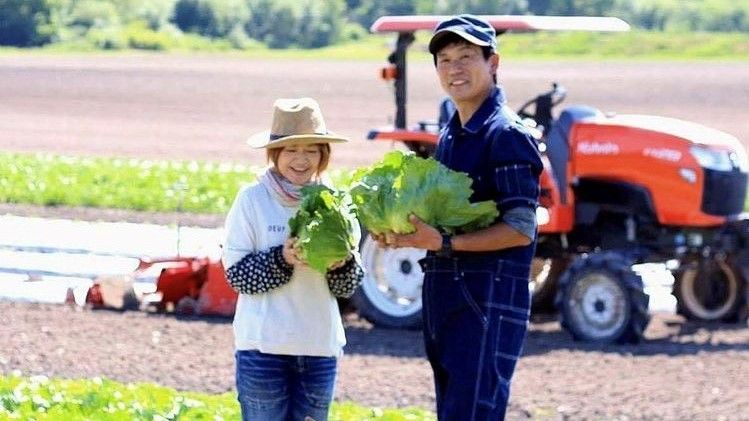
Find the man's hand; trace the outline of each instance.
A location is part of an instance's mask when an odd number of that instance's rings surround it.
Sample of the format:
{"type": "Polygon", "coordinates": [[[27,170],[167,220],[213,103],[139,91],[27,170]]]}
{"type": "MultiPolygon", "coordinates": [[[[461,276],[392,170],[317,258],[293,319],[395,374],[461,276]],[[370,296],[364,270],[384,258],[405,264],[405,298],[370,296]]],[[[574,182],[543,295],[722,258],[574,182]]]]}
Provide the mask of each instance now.
{"type": "Polygon", "coordinates": [[[429,250],[439,250],[442,246],[442,238],[440,232],[435,228],[429,225],[413,214],[409,216],[409,221],[415,228],[415,232],[410,234],[396,234],[391,232],[375,237],[373,236],[381,247],[397,248],[406,247],[411,247],[429,250]]]}
{"type": "Polygon", "coordinates": [[[387,244],[386,237],[385,233],[379,234],[370,233],[370,237],[371,236],[373,240],[377,242],[379,247],[382,248],[387,248],[389,247],[387,244]]]}

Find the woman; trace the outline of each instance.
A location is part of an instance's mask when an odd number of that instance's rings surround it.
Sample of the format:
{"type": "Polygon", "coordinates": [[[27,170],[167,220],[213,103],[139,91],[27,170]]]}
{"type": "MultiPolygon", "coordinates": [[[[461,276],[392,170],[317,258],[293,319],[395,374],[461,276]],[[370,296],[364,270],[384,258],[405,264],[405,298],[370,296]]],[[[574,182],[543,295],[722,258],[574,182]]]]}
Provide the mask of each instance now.
{"type": "Polygon", "coordinates": [[[280,99],[275,102],[271,130],[254,135],[247,142],[253,148],[267,148],[267,158],[271,164],[256,184],[243,188],[238,194],[226,219],[223,261],[228,282],[240,293],[233,323],[236,353],[236,382],[243,419],[257,421],[326,420],[333,393],[337,369],[337,359],[342,353],[345,337],[336,297],[348,297],[354,292],[363,275],[358,256],[351,255],[343,261],[335,264],[323,275],[311,269],[298,257],[293,238],[288,238],[288,221],[299,208],[301,186],[312,183],[321,183],[330,155],[330,143],[349,141],[327,131],[318,104],[310,98],[280,99]]]}

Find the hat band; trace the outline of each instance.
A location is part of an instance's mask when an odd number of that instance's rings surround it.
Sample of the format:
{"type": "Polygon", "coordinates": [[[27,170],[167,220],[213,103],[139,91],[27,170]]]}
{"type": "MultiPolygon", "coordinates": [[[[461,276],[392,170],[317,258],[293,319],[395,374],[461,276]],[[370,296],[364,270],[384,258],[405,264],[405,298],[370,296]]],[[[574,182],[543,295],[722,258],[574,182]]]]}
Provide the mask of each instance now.
{"type": "Polygon", "coordinates": [[[306,135],[314,135],[325,136],[328,134],[326,133],[303,133],[305,134],[287,135],[280,135],[270,134],[269,139],[272,140],[276,140],[287,137],[291,136],[306,135]]]}

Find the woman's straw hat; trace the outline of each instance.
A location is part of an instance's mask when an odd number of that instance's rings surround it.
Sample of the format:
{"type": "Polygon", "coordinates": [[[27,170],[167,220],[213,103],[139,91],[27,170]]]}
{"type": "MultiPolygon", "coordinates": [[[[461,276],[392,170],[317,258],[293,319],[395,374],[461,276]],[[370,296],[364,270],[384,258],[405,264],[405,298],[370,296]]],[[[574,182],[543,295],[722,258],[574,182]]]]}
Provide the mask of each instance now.
{"type": "Polygon", "coordinates": [[[295,144],[309,144],[339,142],[346,142],[350,140],[327,131],[323,116],[317,102],[310,98],[296,98],[292,99],[278,99],[274,102],[271,129],[256,134],[247,139],[247,144],[254,148],[275,148],[295,144]]]}

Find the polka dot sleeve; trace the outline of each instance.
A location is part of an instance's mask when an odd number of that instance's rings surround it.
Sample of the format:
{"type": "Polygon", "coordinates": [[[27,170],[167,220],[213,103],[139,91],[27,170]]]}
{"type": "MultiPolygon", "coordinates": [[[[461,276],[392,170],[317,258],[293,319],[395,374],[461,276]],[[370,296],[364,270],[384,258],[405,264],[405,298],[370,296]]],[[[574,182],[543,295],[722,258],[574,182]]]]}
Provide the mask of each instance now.
{"type": "Polygon", "coordinates": [[[284,260],[282,252],[282,246],[275,246],[266,251],[250,253],[225,271],[227,280],[234,290],[243,294],[259,294],[264,293],[290,282],[293,271],[293,266],[289,264],[284,260]]]}
{"type": "Polygon", "coordinates": [[[351,296],[362,281],[364,274],[363,269],[356,258],[349,258],[343,266],[334,270],[330,270],[326,273],[326,277],[330,291],[334,296],[342,298],[347,298],[351,296]]]}

